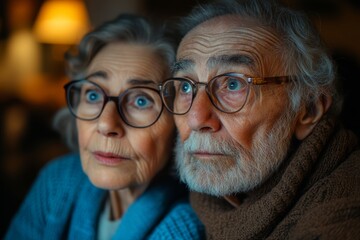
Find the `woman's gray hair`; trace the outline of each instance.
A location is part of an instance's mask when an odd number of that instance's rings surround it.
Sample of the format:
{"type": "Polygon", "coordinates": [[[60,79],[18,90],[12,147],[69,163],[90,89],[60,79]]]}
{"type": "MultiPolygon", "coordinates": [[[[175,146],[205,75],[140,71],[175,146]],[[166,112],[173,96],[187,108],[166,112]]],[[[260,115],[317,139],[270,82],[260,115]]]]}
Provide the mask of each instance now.
{"type": "Polygon", "coordinates": [[[342,107],[342,99],[335,74],[335,67],[315,27],[305,14],[287,8],[272,0],[254,0],[224,1],[217,3],[213,3],[196,7],[179,25],[181,36],[184,36],[196,26],[206,21],[215,17],[227,15],[236,15],[257,20],[263,26],[273,29],[282,41],[283,45],[281,52],[287,74],[293,77],[294,82],[293,87],[289,89],[290,109],[296,113],[303,104],[311,110],[316,100],[324,96],[332,96],[333,103],[328,114],[338,115],[342,107]]]}
{"type": "MultiPolygon", "coordinates": [[[[67,65],[67,74],[71,80],[84,78],[86,70],[89,65],[96,54],[106,45],[113,42],[122,42],[132,44],[138,44],[151,47],[164,61],[164,64],[171,66],[175,58],[175,45],[168,37],[165,26],[158,26],[152,23],[143,17],[131,14],[122,14],[113,20],[106,22],[85,35],[77,47],[76,53],[68,52],[64,55],[67,65]]],[[[77,131],[75,119],[66,107],[58,111],[54,117],[53,126],[62,136],[70,149],[74,150],[78,149],[77,131]]]]}

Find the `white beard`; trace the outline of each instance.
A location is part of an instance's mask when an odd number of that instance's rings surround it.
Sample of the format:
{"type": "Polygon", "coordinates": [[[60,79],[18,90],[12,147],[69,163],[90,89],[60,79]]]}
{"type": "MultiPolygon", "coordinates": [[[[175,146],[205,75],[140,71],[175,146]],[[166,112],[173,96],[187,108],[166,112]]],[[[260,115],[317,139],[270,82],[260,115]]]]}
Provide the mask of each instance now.
{"type": "Polygon", "coordinates": [[[246,192],[260,185],[274,173],[286,156],[291,142],[292,134],[291,123],[293,119],[290,114],[286,114],[275,123],[271,131],[267,134],[257,134],[254,139],[251,151],[246,151],[243,147],[229,139],[217,139],[213,138],[211,133],[206,133],[192,132],[187,140],[182,144],[178,136],[176,147],[176,164],[182,181],[186,183],[191,190],[216,196],[222,196],[237,193],[246,192]],[[217,158],[204,160],[198,159],[188,153],[199,150],[220,153],[226,155],[217,158]]]}

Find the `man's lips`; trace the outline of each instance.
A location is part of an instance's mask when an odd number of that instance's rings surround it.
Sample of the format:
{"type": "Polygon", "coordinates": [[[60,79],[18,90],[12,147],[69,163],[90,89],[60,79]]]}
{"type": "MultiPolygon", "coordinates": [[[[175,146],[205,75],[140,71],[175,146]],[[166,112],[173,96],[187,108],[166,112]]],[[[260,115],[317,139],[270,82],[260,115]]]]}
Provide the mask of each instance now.
{"type": "Polygon", "coordinates": [[[190,152],[190,156],[191,155],[198,158],[207,158],[220,157],[225,156],[225,155],[221,153],[217,153],[204,151],[192,151],[194,152],[190,152]]]}
{"type": "Polygon", "coordinates": [[[107,152],[95,151],[93,154],[96,160],[105,165],[116,165],[126,160],[130,160],[130,158],[129,157],[107,152]]]}

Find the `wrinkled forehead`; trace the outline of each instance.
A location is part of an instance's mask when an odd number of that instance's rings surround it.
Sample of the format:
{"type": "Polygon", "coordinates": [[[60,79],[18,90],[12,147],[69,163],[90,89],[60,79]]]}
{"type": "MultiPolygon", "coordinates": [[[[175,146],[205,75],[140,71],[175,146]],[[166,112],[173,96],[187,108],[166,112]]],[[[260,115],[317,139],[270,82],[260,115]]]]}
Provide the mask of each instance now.
{"type": "Polygon", "coordinates": [[[228,15],[214,18],[204,22],[192,29],[182,40],[179,46],[177,54],[177,61],[182,60],[190,61],[194,64],[207,64],[209,69],[214,65],[219,64],[219,60],[223,61],[226,56],[240,56],[233,61],[240,61],[253,67],[264,73],[265,65],[273,64],[273,61],[278,60],[282,45],[279,37],[275,31],[268,27],[265,27],[255,20],[238,16],[228,15]]]}

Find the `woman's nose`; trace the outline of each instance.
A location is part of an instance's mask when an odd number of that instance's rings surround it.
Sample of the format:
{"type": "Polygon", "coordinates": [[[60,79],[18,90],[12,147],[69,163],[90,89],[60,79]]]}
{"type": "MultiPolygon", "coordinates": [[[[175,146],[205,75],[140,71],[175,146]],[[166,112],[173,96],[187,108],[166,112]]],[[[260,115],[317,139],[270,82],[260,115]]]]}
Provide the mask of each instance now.
{"type": "Polygon", "coordinates": [[[97,125],[98,132],[105,136],[110,137],[122,137],[124,134],[124,123],[119,114],[115,103],[111,101],[109,101],[104,107],[104,108],[101,114],[98,119],[97,125]]]}

